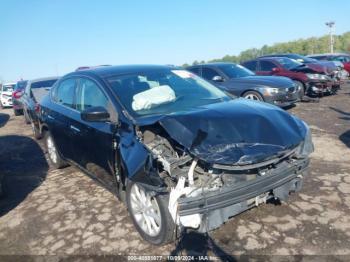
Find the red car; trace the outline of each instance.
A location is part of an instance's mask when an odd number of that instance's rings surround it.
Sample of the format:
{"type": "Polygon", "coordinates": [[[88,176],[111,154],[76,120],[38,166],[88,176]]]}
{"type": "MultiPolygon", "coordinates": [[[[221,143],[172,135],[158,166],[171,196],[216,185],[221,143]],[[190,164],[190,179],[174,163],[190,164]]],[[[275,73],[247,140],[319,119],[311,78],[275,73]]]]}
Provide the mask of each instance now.
{"type": "Polygon", "coordinates": [[[300,93],[304,93],[307,95],[315,95],[332,94],[336,92],[337,87],[333,85],[333,80],[328,76],[306,65],[285,57],[264,57],[248,61],[242,63],[243,66],[253,71],[258,75],[268,75],[283,76],[288,77],[294,81],[298,86],[301,91],[300,93]]]}
{"type": "Polygon", "coordinates": [[[309,57],[319,60],[333,61],[337,61],[342,63],[344,65],[344,69],[349,73],[350,73],[350,54],[344,53],[328,53],[330,54],[326,54],[310,55],[309,57]]]}

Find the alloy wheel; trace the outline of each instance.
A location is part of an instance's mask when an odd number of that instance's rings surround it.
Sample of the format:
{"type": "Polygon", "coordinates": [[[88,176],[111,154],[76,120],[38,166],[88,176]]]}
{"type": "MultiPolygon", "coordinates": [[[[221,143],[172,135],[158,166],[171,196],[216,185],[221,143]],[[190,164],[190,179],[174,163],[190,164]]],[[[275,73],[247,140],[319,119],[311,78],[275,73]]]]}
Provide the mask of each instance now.
{"type": "Polygon", "coordinates": [[[256,95],[251,93],[249,94],[248,94],[244,97],[247,99],[255,100],[260,101],[260,98],[256,95]]]}
{"type": "Polygon", "coordinates": [[[161,215],[159,206],[155,197],[152,196],[141,187],[136,184],[132,185],[130,193],[130,205],[131,209],[130,211],[135,219],[135,220],[138,225],[142,230],[146,234],[152,237],[156,236],[160,233],[161,227],[161,215]]]}
{"type": "Polygon", "coordinates": [[[57,163],[57,151],[55,145],[51,136],[48,136],[47,141],[47,146],[48,152],[50,159],[53,163],[57,163]]]}

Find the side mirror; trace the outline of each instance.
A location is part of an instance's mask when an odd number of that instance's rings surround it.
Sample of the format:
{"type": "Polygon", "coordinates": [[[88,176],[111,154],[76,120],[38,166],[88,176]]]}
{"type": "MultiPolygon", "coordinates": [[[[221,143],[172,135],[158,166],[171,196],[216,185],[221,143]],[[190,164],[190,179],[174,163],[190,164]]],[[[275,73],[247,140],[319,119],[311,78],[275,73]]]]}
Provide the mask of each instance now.
{"type": "Polygon", "coordinates": [[[281,71],[280,68],[275,67],[275,68],[272,69],[272,72],[277,73],[281,71]]]}
{"type": "Polygon", "coordinates": [[[216,77],[215,75],[212,79],[212,81],[217,82],[223,82],[224,81],[223,77],[222,77],[218,75],[216,77]]]}
{"type": "Polygon", "coordinates": [[[99,107],[91,107],[86,109],[82,112],[81,113],[81,119],[88,122],[105,122],[110,120],[110,115],[107,110],[103,107],[97,106],[99,107]]]}

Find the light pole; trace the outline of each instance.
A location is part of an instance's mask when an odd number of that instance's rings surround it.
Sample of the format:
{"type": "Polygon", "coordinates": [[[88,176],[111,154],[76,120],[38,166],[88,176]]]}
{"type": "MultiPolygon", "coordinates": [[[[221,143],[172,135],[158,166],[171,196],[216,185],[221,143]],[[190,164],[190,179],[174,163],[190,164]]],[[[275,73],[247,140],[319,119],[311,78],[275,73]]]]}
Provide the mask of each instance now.
{"type": "Polygon", "coordinates": [[[333,53],[334,51],[334,47],[333,49],[334,44],[333,33],[333,28],[335,24],[335,22],[333,21],[329,21],[331,22],[326,22],[325,25],[329,27],[330,43],[330,52],[333,53]]]}

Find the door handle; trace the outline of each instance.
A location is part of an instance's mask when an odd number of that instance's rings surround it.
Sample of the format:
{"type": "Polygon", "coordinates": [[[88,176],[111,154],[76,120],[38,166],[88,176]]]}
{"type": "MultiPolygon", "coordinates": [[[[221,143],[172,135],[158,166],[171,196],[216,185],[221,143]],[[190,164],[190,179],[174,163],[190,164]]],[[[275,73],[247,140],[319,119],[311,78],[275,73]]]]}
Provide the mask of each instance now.
{"type": "Polygon", "coordinates": [[[72,125],[70,125],[70,129],[71,129],[77,132],[80,132],[80,129],[72,125]]]}
{"type": "Polygon", "coordinates": [[[48,119],[54,120],[53,119],[55,118],[49,115],[47,115],[48,119]]]}

